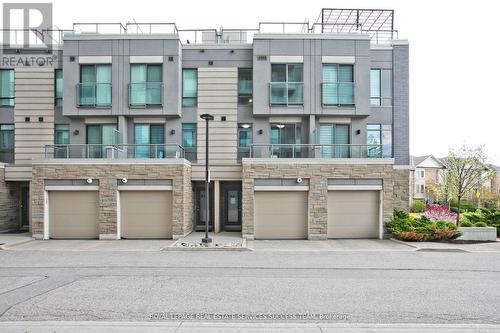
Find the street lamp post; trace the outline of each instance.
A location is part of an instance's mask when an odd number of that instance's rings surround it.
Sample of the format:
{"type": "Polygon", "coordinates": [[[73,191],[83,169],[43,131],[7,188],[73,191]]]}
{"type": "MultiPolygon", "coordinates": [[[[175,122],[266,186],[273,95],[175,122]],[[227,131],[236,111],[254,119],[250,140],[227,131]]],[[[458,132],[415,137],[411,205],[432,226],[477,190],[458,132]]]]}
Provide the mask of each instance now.
{"type": "Polygon", "coordinates": [[[202,114],[200,118],[206,120],[206,139],[205,170],[205,201],[206,199],[205,208],[205,236],[202,240],[202,243],[211,243],[212,239],[208,237],[209,225],[209,202],[210,204],[209,197],[209,121],[214,120],[214,116],[209,114],[202,114]]]}

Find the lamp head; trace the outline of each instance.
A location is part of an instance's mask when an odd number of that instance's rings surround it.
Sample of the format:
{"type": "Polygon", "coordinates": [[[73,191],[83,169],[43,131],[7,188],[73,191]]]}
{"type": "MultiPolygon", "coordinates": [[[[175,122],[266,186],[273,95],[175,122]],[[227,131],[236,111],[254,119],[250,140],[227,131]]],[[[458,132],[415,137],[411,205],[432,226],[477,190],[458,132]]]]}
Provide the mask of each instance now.
{"type": "Polygon", "coordinates": [[[202,114],[200,117],[200,118],[208,121],[213,120],[214,120],[214,116],[210,114],[202,114]]]}

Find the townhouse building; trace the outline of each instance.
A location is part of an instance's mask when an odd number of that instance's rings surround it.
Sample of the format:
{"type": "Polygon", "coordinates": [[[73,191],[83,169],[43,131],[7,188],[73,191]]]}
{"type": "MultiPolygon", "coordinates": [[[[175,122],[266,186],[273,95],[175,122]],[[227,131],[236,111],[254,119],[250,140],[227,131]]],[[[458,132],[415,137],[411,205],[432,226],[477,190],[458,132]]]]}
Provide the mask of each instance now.
{"type": "Polygon", "coordinates": [[[2,161],[0,181],[1,220],[4,228],[25,227],[38,239],[59,238],[180,238],[195,230],[203,230],[205,223],[205,147],[206,122],[199,116],[208,113],[215,117],[209,123],[210,223],[212,231],[234,231],[249,239],[383,238],[385,234],[383,223],[391,218],[393,209],[407,209],[410,197],[408,41],[397,38],[391,10],[323,9],[316,23],[260,23],[256,29],[178,29],[175,24],[75,24],[70,31],[42,31],[43,41],[52,41],[52,49],[3,45],[0,73],[0,157],[2,161]]]}
{"type": "Polygon", "coordinates": [[[431,191],[429,191],[428,187],[442,182],[446,167],[442,160],[437,158],[432,155],[425,155],[423,156],[410,156],[411,163],[413,167],[414,180],[413,195],[413,200],[422,200],[427,203],[432,203],[438,200],[431,191]]]}

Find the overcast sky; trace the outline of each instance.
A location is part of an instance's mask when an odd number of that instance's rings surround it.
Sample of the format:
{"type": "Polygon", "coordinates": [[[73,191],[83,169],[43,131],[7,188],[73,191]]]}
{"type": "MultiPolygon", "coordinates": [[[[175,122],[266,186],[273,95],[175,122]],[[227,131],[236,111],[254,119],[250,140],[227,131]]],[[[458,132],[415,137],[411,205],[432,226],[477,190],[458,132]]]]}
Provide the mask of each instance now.
{"type": "Polygon", "coordinates": [[[179,28],[256,28],[258,21],[315,21],[323,7],[355,8],[379,8],[395,10],[395,27],[399,32],[399,37],[410,40],[410,129],[411,135],[410,148],[413,155],[433,154],[441,157],[451,148],[465,143],[469,145],[485,145],[489,161],[500,165],[500,110],[499,103],[500,91],[499,38],[498,20],[499,7],[496,0],[456,1],[421,0],[415,1],[377,0],[328,0],[287,1],[257,0],[224,0],[198,1],[190,0],[162,1],[142,0],[138,1],[54,0],[54,23],[61,28],[70,28],[73,22],[126,22],[135,20],[139,22],[175,22],[179,28]]]}

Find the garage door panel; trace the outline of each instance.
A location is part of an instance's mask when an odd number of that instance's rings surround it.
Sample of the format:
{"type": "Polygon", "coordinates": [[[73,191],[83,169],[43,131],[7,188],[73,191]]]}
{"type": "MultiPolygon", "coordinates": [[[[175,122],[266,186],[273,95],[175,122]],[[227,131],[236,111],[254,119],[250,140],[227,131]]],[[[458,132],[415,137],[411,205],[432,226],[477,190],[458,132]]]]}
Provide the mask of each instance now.
{"type": "Polygon", "coordinates": [[[328,195],[328,238],[377,238],[379,234],[379,191],[330,191],[328,195]]]}
{"type": "Polygon", "coordinates": [[[120,191],[121,237],[126,238],[172,238],[172,196],[171,191],[120,191]]]}
{"type": "Polygon", "coordinates": [[[72,238],[93,239],[99,237],[99,225],[98,221],[99,207],[99,196],[97,191],[51,191],[49,194],[49,237],[53,238],[68,239],[72,238]]]}
{"type": "Polygon", "coordinates": [[[307,192],[294,192],[274,191],[272,192],[255,192],[255,228],[254,235],[256,239],[303,239],[307,238],[308,231],[307,214],[308,209],[307,204],[307,192]]]}

